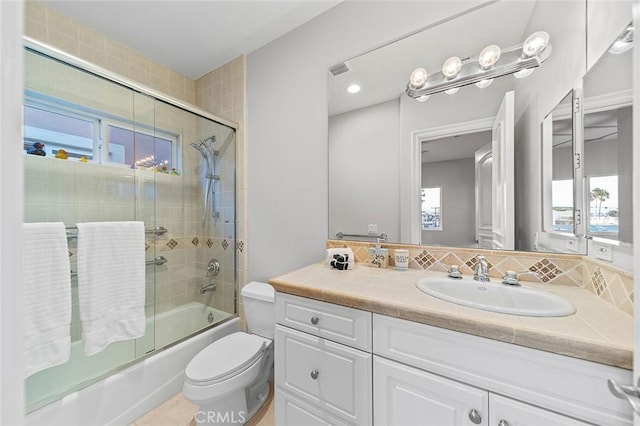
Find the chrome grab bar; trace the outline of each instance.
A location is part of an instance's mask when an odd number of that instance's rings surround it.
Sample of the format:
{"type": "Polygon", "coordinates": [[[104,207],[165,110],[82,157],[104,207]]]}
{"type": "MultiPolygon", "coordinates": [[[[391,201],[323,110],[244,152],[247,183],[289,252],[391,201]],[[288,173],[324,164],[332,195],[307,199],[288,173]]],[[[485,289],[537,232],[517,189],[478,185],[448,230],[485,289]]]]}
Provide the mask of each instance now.
{"type": "Polygon", "coordinates": [[[335,234],[338,239],[342,239],[345,237],[367,238],[370,238],[379,239],[382,241],[386,241],[388,237],[389,236],[385,233],[377,234],[346,234],[342,232],[339,232],[335,234]]]}
{"type": "MultiPolygon", "coordinates": [[[[160,255],[161,256],[156,256],[154,260],[146,261],[145,264],[148,265],[154,265],[159,266],[164,264],[168,262],[168,261],[165,257],[160,255]]],[[[76,277],[77,275],[77,271],[71,271],[71,274],[70,272],[71,277],[76,277]]]]}

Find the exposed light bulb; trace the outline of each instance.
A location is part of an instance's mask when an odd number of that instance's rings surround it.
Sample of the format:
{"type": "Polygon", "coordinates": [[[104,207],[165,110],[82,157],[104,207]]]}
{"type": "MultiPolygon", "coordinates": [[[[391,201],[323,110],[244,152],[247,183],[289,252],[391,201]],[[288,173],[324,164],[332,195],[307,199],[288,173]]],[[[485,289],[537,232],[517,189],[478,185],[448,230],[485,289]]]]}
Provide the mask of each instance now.
{"type": "Polygon", "coordinates": [[[425,68],[417,68],[411,73],[410,78],[410,82],[411,86],[415,88],[419,88],[423,86],[427,80],[428,74],[425,68]]]}
{"type": "Polygon", "coordinates": [[[538,31],[528,36],[523,44],[522,49],[524,55],[528,57],[534,56],[540,52],[548,45],[549,39],[549,34],[544,31],[538,31]]]}
{"type": "Polygon", "coordinates": [[[478,82],[474,84],[479,88],[483,89],[491,85],[493,81],[493,79],[486,79],[484,80],[478,81],[478,82]]]}
{"type": "Polygon", "coordinates": [[[450,79],[456,76],[460,72],[462,65],[461,58],[453,56],[446,60],[443,64],[442,69],[442,74],[446,77],[450,79]]]}
{"type": "Polygon", "coordinates": [[[525,78],[532,74],[535,69],[536,68],[529,68],[527,69],[523,69],[514,73],[514,77],[520,79],[525,78]]]}
{"type": "Polygon", "coordinates": [[[422,95],[415,99],[419,102],[425,102],[429,99],[430,95],[422,95]]]}
{"type": "Polygon", "coordinates": [[[484,48],[479,55],[478,62],[481,68],[485,70],[493,67],[500,57],[501,53],[500,47],[496,45],[491,45],[484,48]]]}
{"type": "Polygon", "coordinates": [[[458,92],[460,88],[458,87],[454,87],[456,88],[453,88],[445,90],[445,93],[449,95],[452,95],[458,92]]]}
{"type": "Polygon", "coordinates": [[[352,84],[347,87],[347,92],[353,94],[358,93],[361,89],[361,87],[357,84],[352,84]]]}

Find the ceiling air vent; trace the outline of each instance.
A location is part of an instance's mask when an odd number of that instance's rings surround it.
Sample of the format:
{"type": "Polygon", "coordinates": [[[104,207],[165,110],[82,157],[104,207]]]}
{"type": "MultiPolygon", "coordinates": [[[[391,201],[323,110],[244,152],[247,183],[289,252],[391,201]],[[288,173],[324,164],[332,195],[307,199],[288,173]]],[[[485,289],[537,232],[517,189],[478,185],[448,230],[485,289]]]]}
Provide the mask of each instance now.
{"type": "Polygon", "coordinates": [[[344,62],[331,66],[329,69],[330,74],[334,77],[347,72],[350,71],[349,67],[344,62]]]}

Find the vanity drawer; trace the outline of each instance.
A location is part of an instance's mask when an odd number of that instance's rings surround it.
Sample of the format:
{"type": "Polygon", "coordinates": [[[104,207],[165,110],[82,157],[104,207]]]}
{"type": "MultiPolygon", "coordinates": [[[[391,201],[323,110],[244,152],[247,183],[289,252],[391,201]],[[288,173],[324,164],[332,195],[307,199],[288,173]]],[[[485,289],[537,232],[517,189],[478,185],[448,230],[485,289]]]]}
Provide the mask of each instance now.
{"type": "Polygon", "coordinates": [[[372,358],[371,354],[282,326],[277,324],[275,343],[275,380],[278,391],[293,395],[331,415],[341,418],[346,422],[361,425],[371,424],[371,404],[372,358]]]}
{"type": "Polygon", "coordinates": [[[372,314],[368,312],[333,304],[277,292],[276,299],[276,317],[277,323],[337,342],[370,352],[372,347],[372,314]]]}
{"type": "Polygon", "coordinates": [[[329,415],[317,407],[307,403],[281,390],[277,390],[275,397],[275,424],[281,426],[352,426],[353,424],[329,415]]]}

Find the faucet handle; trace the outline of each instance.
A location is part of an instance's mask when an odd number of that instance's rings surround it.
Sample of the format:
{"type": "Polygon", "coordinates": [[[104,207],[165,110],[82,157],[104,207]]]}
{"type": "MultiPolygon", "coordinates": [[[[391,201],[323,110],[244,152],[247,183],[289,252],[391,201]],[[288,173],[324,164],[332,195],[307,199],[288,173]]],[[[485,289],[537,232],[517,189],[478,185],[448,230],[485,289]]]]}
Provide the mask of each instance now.
{"type": "Polygon", "coordinates": [[[448,278],[458,279],[462,278],[462,275],[459,269],[459,265],[449,265],[443,262],[437,260],[436,264],[444,267],[448,273],[448,278]]]}
{"type": "Polygon", "coordinates": [[[520,286],[519,276],[524,275],[533,275],[539,278],[540,274],[536,271],[523,271],[519,272],[511,271],[506,271],[505,275],[503,278],[502,284],[514,286],[520,286]]]}

